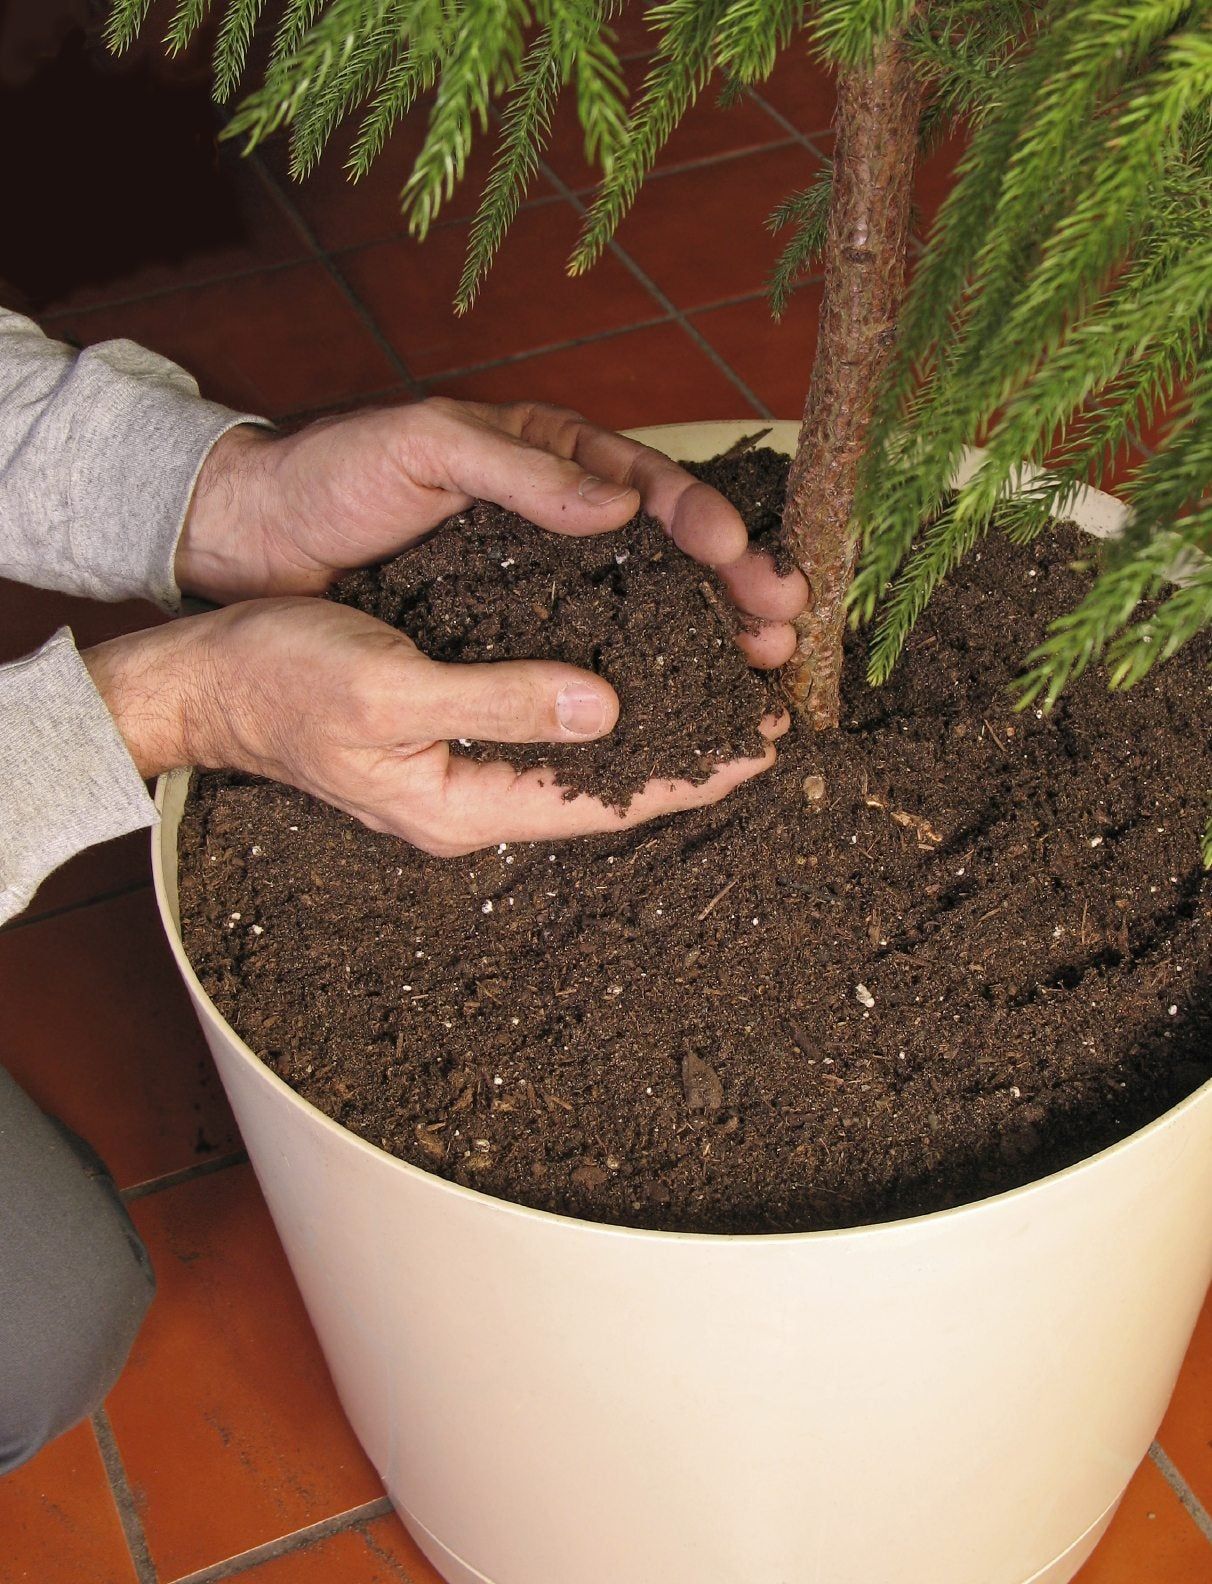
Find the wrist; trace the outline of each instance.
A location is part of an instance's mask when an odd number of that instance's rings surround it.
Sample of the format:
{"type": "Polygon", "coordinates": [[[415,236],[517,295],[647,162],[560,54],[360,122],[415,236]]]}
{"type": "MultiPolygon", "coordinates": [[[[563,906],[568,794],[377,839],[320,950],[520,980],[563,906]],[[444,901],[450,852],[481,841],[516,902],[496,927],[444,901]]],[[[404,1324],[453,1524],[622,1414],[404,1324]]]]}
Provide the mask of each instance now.
{"type": "Polygon", "coordinates": [[[120,637],[82,651],[81,656],[141,775],[146,779],[177,767],[196,764],[217,765],[224,759],[219,747],[225,689],[219,676],[212,628],[220,613],[193,617],[120,637]]]}
{"type": "Polygon", "coordinates": [[[222,605],[270,592],[275,484],[274,469],[276,438],[264,429],[242,423],[221,434],[202,463],[187,510],[174,561],[175,578],[182,592],[222,605]]]}

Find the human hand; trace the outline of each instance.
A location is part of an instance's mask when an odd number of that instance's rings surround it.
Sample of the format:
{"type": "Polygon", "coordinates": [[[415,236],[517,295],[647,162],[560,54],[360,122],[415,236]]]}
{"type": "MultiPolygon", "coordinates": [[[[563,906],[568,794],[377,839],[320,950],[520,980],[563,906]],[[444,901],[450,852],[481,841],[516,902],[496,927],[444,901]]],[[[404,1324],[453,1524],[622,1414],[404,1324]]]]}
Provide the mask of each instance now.
{"type": "Polygon", "coordinates": [[[280,438],[249,426],[232,429],[215,445],[199,477],[177,555],[177,580],[184,590],[221,603],[258,596],[322,593],[340,572],[386,559],[406,548],[479,497],[514,510],[549,530],[581,536],[621,527],[640,507],[661,521],[681,550],[717,570],[738,609],[760,621],[754,630],[738,633],[737,642],[751,664],[769,668],[785,663],[795,648],[794,618],[805,606],[809,588],[799,571],[780,579],[769,556],[750,551],[744,523],[728,501],[659,452],[589,423],[573,411],[537,404],[488,405],[435,398],[412,405],[365,410],[312,424],[295,434],[280,438]]]}
{"type": "MultiPolygon", "coordinates": [[[[721,765],[705,783],[651,781],[622,816],[590,796],[567,800],[548,772],[480,762],[451,753],[448,740],[460,737],[499,742],[582,741],[605,735],[617,720],[618,699],[605,679],[557,662],[531,661],[446,665],[427,659],[408,638],[368,615],[332,602],[290,597],[246,602],[101,644],[82,655],[142,774],[150,776],[182,764],[235,769],[283,781],[344,810],[376,830],[393,833],[432,854],[450,857],[503,841],[553,839],[623,828],[655,817],[712,803],[774,763],[774,752],[721,765]]],[[[762,723],[769,739],[786,729],[786,716],[762,723]]]]}

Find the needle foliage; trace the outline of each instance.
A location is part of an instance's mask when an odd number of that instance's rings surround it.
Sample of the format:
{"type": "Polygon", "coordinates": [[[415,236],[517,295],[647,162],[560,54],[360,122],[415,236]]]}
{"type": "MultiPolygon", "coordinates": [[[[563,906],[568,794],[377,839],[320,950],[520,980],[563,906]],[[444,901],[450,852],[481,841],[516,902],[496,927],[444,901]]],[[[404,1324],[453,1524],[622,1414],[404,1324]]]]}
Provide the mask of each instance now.
{"type": "MultiPolygon", "coordinates": [[[[1071,679],[1100,662],[1113,689],[1133,686],[1212,622],[1212,0],[669,0],[649,5],[600,0],[180,0],[168,21],[167,48],[183,49],[206,23],[213,25],[215,98],[233,105],[226,131],[252,148],[287,127],[293,173],[305,177],[344,125],[350,177],[364,176],[404,116],[424,113],[427,127],[399,197],[413,235],[424,237],[463,177],[476,140],[492,138],[496,154],[471,230],[456,307],[468,310],[543,159],[560,99],[572,99],[589,161],[601,175],[567,265],[583,272],[607,247],[671,135],[702,94],[713,91],[726,103],[760,89],[786,51],[810,52],[839,71],[860,72],[879,42],[896,32],[926,90],[919,139],[927,153],[957,124],[969,131],[956,182],[925,241],[868,441],[853,519],[863,549],[849,603],[853,620],[875,622],[870,677],[884,680],[937,585],[994,526],[1025,543],[1148,435],[1144,459],[1118,488],[1129,510],[1123,533],[1106,546],[1090,590],[1025,661],[1019,700],[1051,706],[1071,679]],[[649,50],[627,82],[617,27],[624,11],[643,14],[649,50]],[[950,488],[966,446],[984,446],[983,461],[957,492],[950,488]],[[271,42],[256,81],[249,74],[250,49],[261,31],[271,42]]],[[[779,205],[768,223],[787,240],[768,287],[776,314],[811,268],[827,237],[833,172],[822,159],[809,182],[779,205]]],[[[113,0],[107,34],[115,51],[127,47],[147,21],[150,0],[113,0]]]]}

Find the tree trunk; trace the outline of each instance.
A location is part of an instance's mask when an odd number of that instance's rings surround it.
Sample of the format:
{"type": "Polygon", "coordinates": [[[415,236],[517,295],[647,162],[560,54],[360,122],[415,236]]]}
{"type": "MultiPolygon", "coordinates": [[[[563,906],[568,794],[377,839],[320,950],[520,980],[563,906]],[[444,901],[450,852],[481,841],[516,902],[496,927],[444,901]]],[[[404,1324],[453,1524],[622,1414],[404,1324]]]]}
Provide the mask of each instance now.
{"type": "Polygon", "coordinates": [[[812,586],[810,606],[797,623],[799,647],[785,670],[782,683],[795,711],[819,728],[838,724],[845,596],[853,575],[858,546],[851,527],[857,470],[870,422],[874,400],[893,345],[904,295],[913,175],[922,92],[907,59],[902,37],[894,35],[881,45],[869,67],[839,73],[833,186],[824,263],[824,290],[817,351],[783,518],[788,544],[812,586]]]}

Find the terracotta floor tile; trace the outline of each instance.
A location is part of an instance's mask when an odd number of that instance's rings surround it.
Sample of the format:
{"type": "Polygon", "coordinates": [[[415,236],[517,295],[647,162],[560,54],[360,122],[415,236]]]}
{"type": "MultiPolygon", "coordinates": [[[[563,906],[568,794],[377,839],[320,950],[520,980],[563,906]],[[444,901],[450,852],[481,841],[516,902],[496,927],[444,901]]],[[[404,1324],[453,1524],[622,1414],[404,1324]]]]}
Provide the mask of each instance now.
{"type": "Polygon", "coordinates": [[[39,40],[32,34],[19,68],[8,75],[0,112],[4,148],[15,151],[6,168],[6,197],[16,221],[5,233],[5,271],[41,313],[130,297],[223,273],[256,268],[303,256],[306,245],[266,194],[254,169],[240,162],[236,148],[217,144],[221,121],[211,98],[208,52],[191,50],[191,62],[167,61],[162,41],[167,15],[151,19],[138,48],[116,62],[94,28],[86,39],[79,8],[34,6],[54,17],[39,40]]]}
{"type": "Polygon", "coordinates": [[[60,627],[71,626],[78,647],[83,648],[119,635],[161,623],[168,618],[155,607],[141,601],[102,603],[0,579],[0,663],[35,650],[60,627]]]}
{"type": "Polygon", "coordinates": [[[796,41],[782,52],[770,77],[755,88],[757,94],[781,113],[800,131],[810,135],[828,130],[832,126],[836,104],[835,74],[813,57],[807,38],[796,41]]]}
{"type": "Polygon", "coordinates": [[[412,385],[399,384],[380,391],[364,393],[348,400],[308,407],[282,416],[290,421],[292,425],[314,422],[322,418],[334,417],[360,410],[368,406],[380,406],[405,404],[416,399],[418,390],[412,385]]]}
{"type": "Polygon", "coordinates": [[[310,263],[186,289],[125,306],[70,314],[56,322],[85,344],[124,335],[172,358],[194,375],[207,397],[267,416],[342,400],[397,384],[400,375],[323,266],[310,263]]]}
{"type": "Polygon", "coordinates": [[[1134,446],[1117,454],[1101,482],[1099,487],[1107,493],[1116,494],[1120,493],[1122,487],[1145,459],[1145,452],[1134,446]]]}
{"type": "Polygon", "coordinates": [[[26,910],[8,928],[26,926],[44,915],[69,909],[152,881],[148,831],[137,831],[79,853],[45,879],[26,910]]]}
{"type": "Polygon", "coordinates": [[[798,145],[786,145],[667,175],[646,185],[618,232],[619,243],[677,306],[690,309],[761,290],[782,245],[765,227],[772,209],[792,192],[810,185],[817,168],[810,154],[798,145]]]}
{"type": "Polygon", "coordinates": [[[1103,1541],[1075,1578],[1072,1584],[1198,1584],[1212,1578],[1212,1546],[1202,1535],[1157,1468],[1147,1459],[1137,1472],[1103,1541]]]}
{"type": "Polygon", "coordinates": [[[1175,1393],[1157,1439],[1206,1509],[1212,1513],[1212,1294],[1210,1290],[1179,1378],[1175,1393]]]}
{"type": "Polygon", "coordinates": [[[392,1514],[267,1562],[240,1575],[242,1584],[444,1584],[443,1580],[416,1547],[399,1519],[392,1514]]]}
{"type": "Polygon", "coordinates": [[[381,1496],[382,1487],[346,1422],[250,1167],[235,1167],[141,1199],[132,1206],[132,1215],[149,1248],[158,1279],[158,1295],[107,1408],[159,1577],[168,1581],[381,1496]]]}
{"type": "Polygon", "coordinates": [[[121,1187],[130,1186],[206,1160],[238,1143],[232,1118],[162,934],[151,892],[143,890],[0,934],[0,1005],[4,1010],[2,1061],[36,1101],[88,1140],[104,1158],[121,1187]]]}
{"type": "Polygon", "coordinates": [[[691,321],[777,417],[798,419],[803,410],[815,356],[821,293],[821,283],[813,281],[795,292],[779,322],[773,319],[766,296],[691,315],[691,321]]]}
{"type": "Polygon", "coordinates": [[[649,25],[647,14],[659,0],[633,0],[623,6],[621,14],[612,19],[610,24],[616,36],[616,51],[622,59],[651,52],[659,36],[649,25]]]}
{"type": "MultiPolygon", "coordinates": [[[[401,211],[400,196],[424,141],[428,123],[427,106],[417,106],[396,129],[365,176],[356,182],[349,181],[345,167],[359,127],[357,120],[337,133],[314,170],[300,183],[290,177],[287,137],[279,133],[262,148],[259,158],[325,250],[333,251],[407,235],[407,224],[401,211]]],[[[494,126],[486,136],[477,129],[464,175],[440,211],[438,223],[469,219],[478,209],[486,181],[493,166],[498,133],[494,126]]],[[[554,197],[555,189],[539,175],[530,187],[528,198],[554,197]]]]}
{"type": "Polygon", "coordinates": [[[572,405],[598,423],[618,428],[705,418],[748,416],[745,400],[733,385],[677,324],[661,324],[544,354],[431,384],[432,392],[496,402],[525,398],[572,405]]]}
{"type": "Polygon", "coordinates": [[[932,154],[919,163],[914,182],[914,201],[917,208],[918,230],[923,237],[928,237],[931,226],[943,201],[953,186],[957,164],[967,146],[968,136],[966,130],[958,130],[942,141],[932,154]]]}
{"type": "Polygon", "coordinates": [[[452,226],[433,231],[424,244],[401,240],[337,256],[335,262],[413,374],[425,378],[577,338],[595,335],[660,315],[659,305],[615,257],[607,256],[585,277],[570,280],[564,268],[578,231],[578,215],[569,205],[521,210],[472,312],[459,318],[452,307],[468,239],[467,226],[452,226]]]}
{"type": "Polygon", "coordinates": [[[136,1584],[136,1575],[91,1425],[85,1422],[47,1446],[32,1460],[0,1481],[0,1584],[136,1584]]]}
{"type": "MultiPolygon", "coordinates": [[[[143,191],[139,211],[145,225],[124,239],[131,258],[124,268],[81,269],[81,279],[59,291],[39,308],[39,317],[50,329],[62,315],[94,307],[308,258],[310,246],[271,193],[268,183],[254,164],[241,158],[230,145],[215,145],[210,181],[198,188],[188,233],[175,237],[158,233],[158,188],[143,191]]],[[[124,171],[114,169],[114,184],[124,181],[124,171]]]]}
{"type": "MultiPolygon", "coordinates": [[[[786,139],[786,133],[760,105],[747,95],[725,109],[718,105],[721,82],[714,78],[702,91],[656,159],[654,173],[734,152],[757,149],[786,139]]],[[[594,187],[602,175],[599,167],[589,165],[584,156],[584,138],[577,113],[575,92],[564,91],[553,124],[546,160],[558,177],[578,191],[594,187]]],[[[642,90],[648,62],[636,57],[623,68],[631,105],[642,90]]]]}

